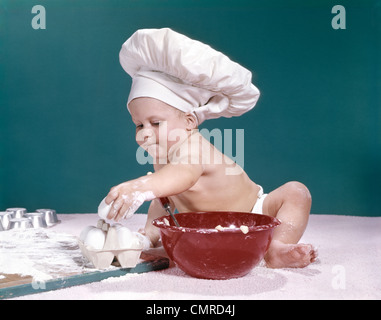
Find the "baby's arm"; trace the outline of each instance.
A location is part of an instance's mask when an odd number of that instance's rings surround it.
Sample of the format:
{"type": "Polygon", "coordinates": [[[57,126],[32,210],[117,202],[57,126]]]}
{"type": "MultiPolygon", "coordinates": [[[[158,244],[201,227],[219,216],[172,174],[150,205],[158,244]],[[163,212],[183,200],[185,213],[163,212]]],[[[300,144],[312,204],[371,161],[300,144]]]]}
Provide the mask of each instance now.
{"type": "Polygon", "coordinates": [[[181,193],[192,187],[203,173],[203,168],[201,164],[167,164],[159,170],[150,175],[144,176],[137,179],[125,182],[112,188],[106,198],[105,203],[109,204],[114,201],[112,206],[107,216],[108,219],[113,219],[117,221],[122,218],[132,215],[140,206],[145,201],[149,201],[156,198],[165,197],[181,193]]]}
{"type": "MultiPolygon", "coordinates": [[[[153,220],[162,216],[167,215],[167,213],[164,209],[159,199],[157,199],[152,201],[149,208],[148,213],[147,219],[144,231],[145,235],[149,238],[153,246],[155,247],[160,238],[160,233],[159,228],[155,227],[152,223],[153,220]]],[[[171,201],[171,210],[173,213],[174,209],[174,205],[171,201]]]]}

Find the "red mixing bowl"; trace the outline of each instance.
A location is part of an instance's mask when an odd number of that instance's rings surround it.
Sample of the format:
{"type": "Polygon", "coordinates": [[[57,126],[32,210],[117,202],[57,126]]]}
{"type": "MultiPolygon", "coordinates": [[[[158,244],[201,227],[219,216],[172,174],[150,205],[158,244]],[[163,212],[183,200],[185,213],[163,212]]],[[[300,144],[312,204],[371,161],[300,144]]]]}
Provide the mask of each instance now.
{"type": "Polygon", "coordinates": [[[168,255],[176,264],[182,270],[193,277],[209,279],[226,279],[242,277],[252,270],[263,258],[271,242],[274,228],[280,224],[279,220],[270,216],[240,212],[201,212],[179,213],[175,215],[181,227],[176,227],[174,222],[170,216],[164,216],[154,220],[153,224],[160,228],[162,243],[168,255]],[[224,228],[220,228],[216,229],[217,225],[224,228]],[[241,226],[247,226],[248,228],[243,227],[241,231],[241,226]]]}

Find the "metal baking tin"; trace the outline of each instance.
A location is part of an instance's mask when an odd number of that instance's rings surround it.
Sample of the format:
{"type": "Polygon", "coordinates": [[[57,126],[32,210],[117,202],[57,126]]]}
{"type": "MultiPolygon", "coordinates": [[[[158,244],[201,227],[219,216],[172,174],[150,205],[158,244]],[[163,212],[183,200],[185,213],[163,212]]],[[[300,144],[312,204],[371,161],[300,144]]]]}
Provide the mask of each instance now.
{"type": "Polygon", "coordinates": [[[5,231],[13,229],[43,228],[53,227],[55,225],[61,222],[57,217],[56,211],[52,209],[39,209],[34,212],[29,212],[24,208],[7,208],[5,212],[0,212],[0,231],[5,231]]]}

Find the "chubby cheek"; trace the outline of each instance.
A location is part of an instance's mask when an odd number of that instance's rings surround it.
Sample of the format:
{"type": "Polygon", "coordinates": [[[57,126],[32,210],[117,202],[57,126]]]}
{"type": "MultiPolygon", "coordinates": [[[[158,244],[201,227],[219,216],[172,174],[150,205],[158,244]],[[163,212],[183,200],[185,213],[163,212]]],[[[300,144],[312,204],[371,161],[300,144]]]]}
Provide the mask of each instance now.
{"type": "Polygon", "coordinates": [[[186,128],[181,127],[177,127],[172,129],[170,127],[168,130],[168,143],[167,141],[168,146],[168,150],[173,146],[182,142],[188,139],[188,132],[186,128]]]}
{"type": "Polygon", "coordinates": [[[173,141],[173,140],[167,142],[167,150],[169,151],[171,147],[175,145],[177,142],[178,144],[179,139],[177,139],[173,141]]]}

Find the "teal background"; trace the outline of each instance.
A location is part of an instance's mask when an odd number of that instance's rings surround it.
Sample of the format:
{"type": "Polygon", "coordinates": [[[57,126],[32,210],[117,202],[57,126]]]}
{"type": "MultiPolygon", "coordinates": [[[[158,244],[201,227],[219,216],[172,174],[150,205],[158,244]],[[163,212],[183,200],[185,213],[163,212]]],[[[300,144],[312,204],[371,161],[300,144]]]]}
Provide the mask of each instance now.
{"type": "MultiPolygon", "coordinates": [[[[119,64],[118,55],[122,44],[136,29],[168,27],[209,44],[253,71],[253,81],[261,91],[261,97],[254,110],[238,118],[211,120],[200,128],[245,129],[245,171],[268,192],[290,180],[299,180],[309,186],[313,199],[312,213],[325,214],[380,216],[381,156],[381,1],[296,1],[252,0],[248,1],[112,0],[42,0],[36,1],[0,0],[0,211],[9,207],[20,206],[32,210],[43,207],[51,207],[62,213],[96,212],[97,206],[112,186],[144,174],[152,169],[150,165],[142,166],[137,163],[135,155],[137,147],[134,137],[134,127],[125,106],[131,81],[119,64]],[[332,6],[342,4],[346,10],[346,30],[334,30],[331,26],[332,6]],[[46,12],[46,30],[34,30],[31,25],[33,5],[44,5],[46,12]]],[[[138,211],[146,212],[147,204],[138,211]]]]}

